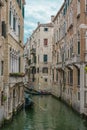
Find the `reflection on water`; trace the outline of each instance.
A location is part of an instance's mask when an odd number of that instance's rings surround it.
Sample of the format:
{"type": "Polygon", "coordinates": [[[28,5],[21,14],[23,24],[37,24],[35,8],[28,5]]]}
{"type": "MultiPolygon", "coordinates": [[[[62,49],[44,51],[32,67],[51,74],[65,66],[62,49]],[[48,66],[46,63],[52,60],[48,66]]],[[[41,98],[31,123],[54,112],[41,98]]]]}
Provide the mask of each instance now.
{"type": "MultiPolygon", "coordinates": [[[[87,130],[87,128],[85,124],[84,126],[84,120],[83,120],[77,115],[69,108],[65,105],[59,101],[50,96],[42,96],[44,97],[38,96],[34,96],[33,99],[35,103],[35,104],[33,108],[34,109],[30,109],[26,111],[25,110],[21,111],[18,115],[15,116],[11,124],[7,125],[3,128],[0,130],[87,130]]],[[[86,124],[86,120],[85,123],[86,124]]]]}

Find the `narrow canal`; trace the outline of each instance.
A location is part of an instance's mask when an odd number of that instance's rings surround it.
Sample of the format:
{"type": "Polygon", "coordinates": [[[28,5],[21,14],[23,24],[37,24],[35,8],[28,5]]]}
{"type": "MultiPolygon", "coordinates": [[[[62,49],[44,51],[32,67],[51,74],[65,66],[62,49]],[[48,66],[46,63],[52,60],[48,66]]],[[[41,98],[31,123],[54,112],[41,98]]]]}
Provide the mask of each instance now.
{"type": "Polygon", "coordinates": [[[38,96],[34,96],[33,99],[35,103],[33,109],[26,110],[28,111],[23,110],[16,115],[13,120],[9,125],[5,125],[1,130],[87,130],[87,125],[86,127],[87,122],[79,117],[77,114],[72,111],[72,110],[62,103],[54,98],[50,96],[42,96],[44,97],[38,96]]]}

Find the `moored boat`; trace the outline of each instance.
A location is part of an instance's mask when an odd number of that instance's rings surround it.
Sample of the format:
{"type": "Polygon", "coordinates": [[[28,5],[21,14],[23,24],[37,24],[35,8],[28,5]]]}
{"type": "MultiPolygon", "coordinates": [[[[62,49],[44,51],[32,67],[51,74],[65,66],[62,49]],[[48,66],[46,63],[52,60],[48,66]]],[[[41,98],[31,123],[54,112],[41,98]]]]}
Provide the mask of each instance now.
{"type": "Polygon", "coordinates": [[[28,95],[28,93],[25,93],[25,108],[28,108],[32,106],[33,104],[32,98],[31,100],[29,93],[28,95]]]}

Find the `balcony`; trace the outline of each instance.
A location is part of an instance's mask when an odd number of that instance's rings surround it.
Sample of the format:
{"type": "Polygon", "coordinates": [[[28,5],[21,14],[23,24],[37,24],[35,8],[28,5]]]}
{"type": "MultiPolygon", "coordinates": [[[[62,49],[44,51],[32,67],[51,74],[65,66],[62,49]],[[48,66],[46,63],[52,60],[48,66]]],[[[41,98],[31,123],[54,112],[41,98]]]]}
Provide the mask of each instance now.
{"type": "Polygon", "coordinates": [[[59,62],[56,66],[57,69],[62,69],[62,62],[59,62]]]}
{"type": "Polygon", "coordinates": [[[34,48],[33,47],[30,51],[31,54],[34,55],[36,54],[36,49],[34,48]]]}
{"type": "Polygon", "coordinates": [[[73,54],[73,58],[72,56],[71,58],[66,60],[65,65],[66,66],[73,66],[71,65],[80,63],[80,55],[73,54]]]}
{"type": "Polygon", "coordinates": [[[34,63],[31,63],[30,67],[35,67],[36,65],[36,63],[32,62],[34,63]]]}
{"type": "Polygon", "coordinates": [[[67,66],[71,64],[72,64],[72,59],[67,59],[65,63],[65,66],[67,66]]]}
{"type": "Polygon", "coordinates": [[[12,87],[16,84],[20,83],[24,83],[23,82],[24,73],[10,73],[9,76],[9,81],[10,87],[12,87]]]}
{"type": "Polygon", "coordinates": [[[77,55],[75,54],[72,59],[72,63],[74,64],[75,63],[80,63],[80,55],[77,55]]]}

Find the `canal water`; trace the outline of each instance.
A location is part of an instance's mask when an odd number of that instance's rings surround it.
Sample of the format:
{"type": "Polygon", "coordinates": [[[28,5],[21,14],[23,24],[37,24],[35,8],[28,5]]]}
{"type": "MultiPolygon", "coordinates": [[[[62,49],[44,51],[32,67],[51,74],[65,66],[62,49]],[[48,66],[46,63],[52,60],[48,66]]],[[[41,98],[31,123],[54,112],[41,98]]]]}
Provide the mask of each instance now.
{"type": "Polygon", "coordinates": [[[34,96],[33,99],[35,103],[32,109],[27,110],[27,111],[23,109],[23,110],[18,113],[13,119],[13,120],[10,124],[6,125],[2,128],[0,130],[87,130],[87,122],[83,119],[80,118],[78,114],[74,113],[71,109],[62,103],[51,96],[34,96]]]}

